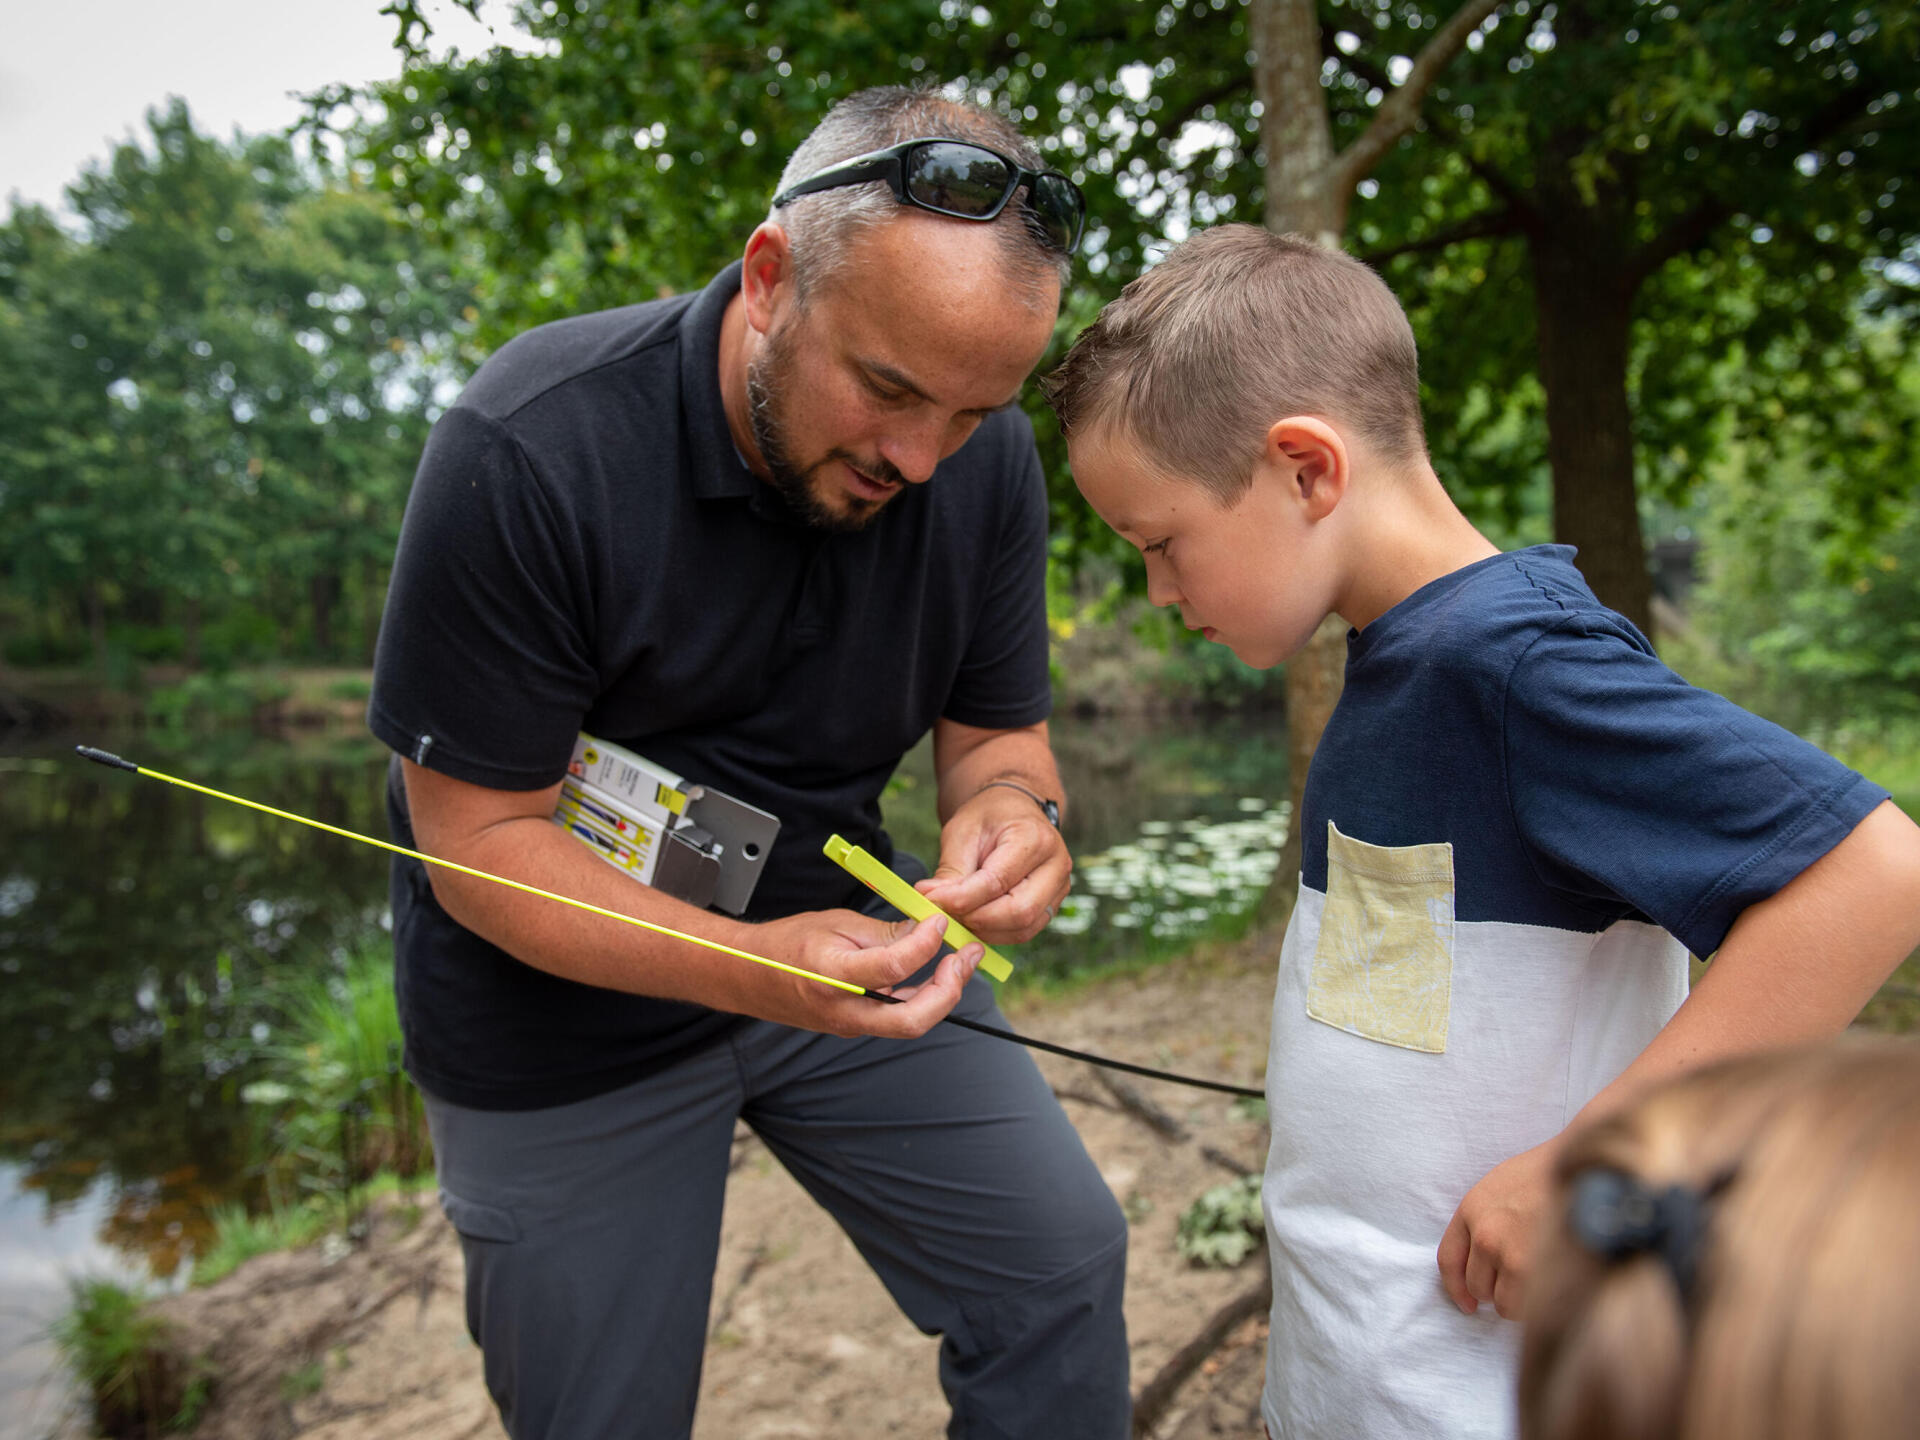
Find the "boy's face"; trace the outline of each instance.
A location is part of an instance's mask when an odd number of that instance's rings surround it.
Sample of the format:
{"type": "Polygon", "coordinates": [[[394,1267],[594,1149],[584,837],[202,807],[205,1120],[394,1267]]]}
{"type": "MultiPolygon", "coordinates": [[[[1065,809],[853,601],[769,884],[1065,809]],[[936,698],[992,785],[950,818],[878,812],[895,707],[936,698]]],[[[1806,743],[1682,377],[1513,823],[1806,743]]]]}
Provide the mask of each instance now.
{"type": "Polygon", "coordinates": [[[1168,477],[1147,461],[1134,444],[1110,424],[1068,444],[1074,480],[1084,499],[1114,531],[1142,551],[1151,603],[1177,606],[1187,627],[1229,647],[1243,662],[1261,669],[1276,665],[1298,651],[1332,607],[1330,580],[1310,543],[1311,527],[1292,484],[1257,470],[1253,484],[1232,504],[1224,505],[1200,483],[1168,477]]]}

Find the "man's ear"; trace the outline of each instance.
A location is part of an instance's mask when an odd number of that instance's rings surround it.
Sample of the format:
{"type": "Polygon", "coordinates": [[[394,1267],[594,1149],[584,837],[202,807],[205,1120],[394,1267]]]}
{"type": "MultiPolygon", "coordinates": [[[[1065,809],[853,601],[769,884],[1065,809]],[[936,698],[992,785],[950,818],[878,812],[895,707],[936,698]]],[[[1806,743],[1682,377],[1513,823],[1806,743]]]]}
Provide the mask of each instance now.
{"type": "Polygon", "coordinates": [[[1263,460],[1286,481],[1308,520],[1317,521],[1329,516],[1344,498],[1351,476],[1351,459],[1345,441],[1336,428],[1315,416],[1291,416],[1274,423],[1267,432],[1263,460]]]}
{"type": "Polygon", "coordinates": [[[759,225],[750,236],[744,252],[741,290],[747,322],[760,334],[770,333],[779,309],[792,299],[793,266],[790,243],[784,228],[770,221],[759,225]]]}

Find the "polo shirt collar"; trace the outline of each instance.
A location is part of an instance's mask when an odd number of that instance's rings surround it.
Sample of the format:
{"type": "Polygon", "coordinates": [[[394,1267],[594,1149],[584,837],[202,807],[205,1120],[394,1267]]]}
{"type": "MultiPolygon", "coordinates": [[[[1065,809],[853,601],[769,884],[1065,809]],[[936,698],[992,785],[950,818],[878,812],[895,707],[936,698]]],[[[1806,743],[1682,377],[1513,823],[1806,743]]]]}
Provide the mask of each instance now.
{"type": "Polygon", "coordinates": [[[681,322],[680,355],[680,395],[687,431],[694,443],[685,450],[689,487],[699,499],[751,499],[764,484],[745,464],[727,423],[719,382],[718,355],[722,321],[728,305],[741,288],[743,264],[737,260],[713,278],[687,308],[681,322]]]}

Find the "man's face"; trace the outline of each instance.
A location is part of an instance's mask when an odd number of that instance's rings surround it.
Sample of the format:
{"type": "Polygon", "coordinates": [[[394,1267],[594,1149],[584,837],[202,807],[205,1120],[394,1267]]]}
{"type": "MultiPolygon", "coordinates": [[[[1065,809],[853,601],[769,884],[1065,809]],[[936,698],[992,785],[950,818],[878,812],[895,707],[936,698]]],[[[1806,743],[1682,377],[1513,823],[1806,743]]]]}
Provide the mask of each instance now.
{"type": "Polygon", "coordinates": [[[1196,481],[1167,475],[1110,423],[1069,439],[1069,461],[1079,493],[1108,526],[1139,549],[1145,562],[1150,603],[1177,606],[1186,627],[1227,646],[1245,663],[1261,669],[1280,663],[1298,651],[1333,607],[1330,580],[1308,539],[1302,508],[1286,484],[1249,460],[1254,482],[1230,505],[1196,481]]]}
{"type": "Polygon", "coordinates": [[[1009,279],[996,238],[988,226],[905,213],[858,234],[839,270],[818,280],[803,307],[786,300],[746,367],[752,435],[772,483],[807,522],[833,530],[859,530],[908,485],[925,482],[991,412],[1014,403],[1052,334],[1058,289],[1049,277],[1035,286],[1009,279]]]}

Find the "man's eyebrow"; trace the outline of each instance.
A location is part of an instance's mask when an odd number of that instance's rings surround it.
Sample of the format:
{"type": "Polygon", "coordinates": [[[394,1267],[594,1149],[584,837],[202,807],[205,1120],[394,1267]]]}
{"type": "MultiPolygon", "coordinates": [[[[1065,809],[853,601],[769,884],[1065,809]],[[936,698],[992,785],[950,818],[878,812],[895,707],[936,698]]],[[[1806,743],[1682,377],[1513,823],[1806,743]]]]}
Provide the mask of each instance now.
{"type": "MultiPolygon", "coordinates": [[[[939,405],[938,401],[904,373],[881,361],[862,359],[858,362],[874,378],[908,392],[930,404],[939,405]]],[[[1020,397],[1018,392],[995,406],[966,410],[960,413],[974,415],[986,415],[1014,408],[1019,402],[1020,397]]]]}

